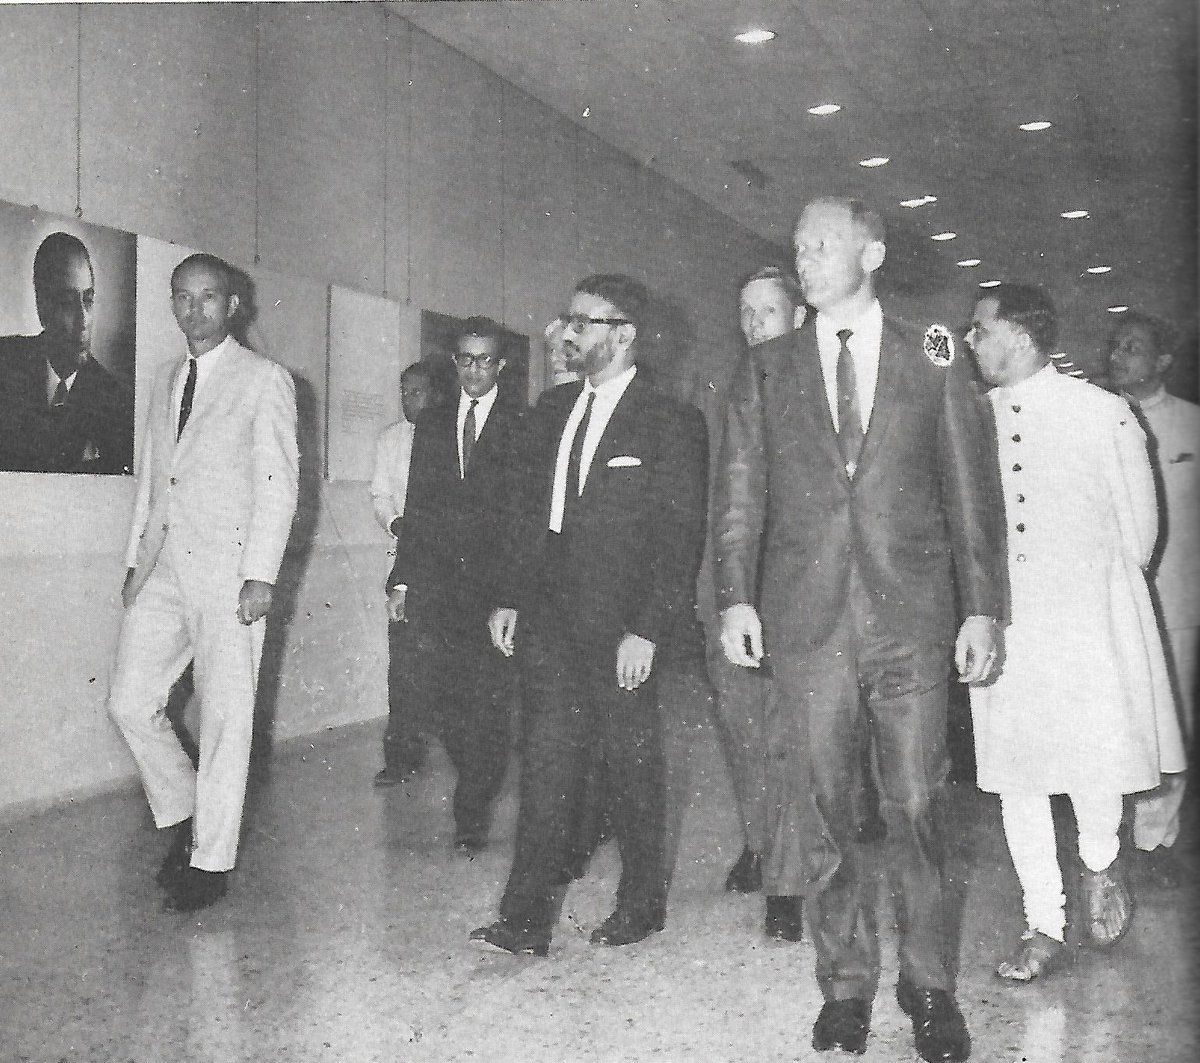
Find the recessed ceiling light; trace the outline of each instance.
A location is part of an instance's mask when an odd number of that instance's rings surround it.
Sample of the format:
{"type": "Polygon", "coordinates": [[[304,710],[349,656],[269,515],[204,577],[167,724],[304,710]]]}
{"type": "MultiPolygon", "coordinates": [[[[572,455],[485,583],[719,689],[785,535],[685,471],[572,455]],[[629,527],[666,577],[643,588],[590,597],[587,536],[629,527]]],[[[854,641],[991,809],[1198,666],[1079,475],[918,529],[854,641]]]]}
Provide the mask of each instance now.
{"type": "Polygon", "coordinates": [[[891,161],[889,157],[876,156],[860,160],[859,165],[866,168],[873,168],[885,165],[891,161]]]}
{"type": "Polygon", "coordinates": [[[748,44],[759,44],[768,42],[774,39],[777,35],[775,31],[761,28],[754,28],[735,35],[735,40],[741,43],[748,44]]]}
{"type": "Polygon", "coordinates": [[[842,109],[840,104],[833,103],[827,103],[808,108],[808,113],[818,116],[824,116],[831,115],[838,112],[842,109]]]}
{"type": "Polygon", "coordinates": [[[938,202],[937,197],[930,195],[924,195],[919,197],[904,200],[900,202],[900,205],[907,208],[914,208],[938,202]]]}
{"type": "Polygon", "coordinates": [[[1037,120],[1020,124],[1019,128],[1023,131],[1042,131],[1051,127],[1052,123],[1045,120],[1037,120]]]}
{"type": "Polygon", "coordinates": [[[981,260],[977,258],[966,258],[968,259],[959,260],[956,264],[960,267],[969,268],[978,266],[981,264],[981,260]]]}
{"type": "Polygon", "coordinates": [[[1060,212],[1060,217],[1070,220],[1084,219],[1090,217],[1089,212],[1085,209],[1076,209],[1067,211],[1060,212]]]}
{"type": "Polygon", "coordinates": [[[957,233],[950,230],[931,235],[931,239],[937,241],[946,241],[954,239],[957,237],[957,233]]]}
{"type": "Polygon", "coordinates": [[[1118,304],[1119,305],[1108,306],[1107,311],[1111,313],[1123,313],[1128,311],[1129,309],[1128,305],[1118,304]]]}
{"type": "Polygon", "coordinates": [[[1105,274],[1112,271],[1112,267],[1107,265],[1099,265],[1086,268],[1086,273],[1096,275],[1105,274]]]}
{"type": "Polygon", "coordinates": [[[978,286],[981,288],[990,288],[998,286],[1003,282],[997,279],[992,279],[984,282],[980,282],[978,286]]]}

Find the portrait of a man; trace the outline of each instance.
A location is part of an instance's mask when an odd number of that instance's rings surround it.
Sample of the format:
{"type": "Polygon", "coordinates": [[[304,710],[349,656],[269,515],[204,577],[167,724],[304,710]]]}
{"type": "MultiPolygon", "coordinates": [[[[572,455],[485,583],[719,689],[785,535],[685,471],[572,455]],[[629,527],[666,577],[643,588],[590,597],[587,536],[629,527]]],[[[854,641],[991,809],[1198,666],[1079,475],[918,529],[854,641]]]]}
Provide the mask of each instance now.
{"type": "Polygon", "coordinates": [[[53,231],[43,225],[36,241],[29,240],[31,226],[20,224],[20,215],[29,212],[0,204],[0,251],[8,267],[0,284],[0,333],[0,360],[0,471],[121,475],[133,471],[133,342],[135,237],[76,223],[53,231]],[[95,229],[105,256],[93,255],[86,230],[95,229]],[[31,284],[34,321],[30,321],[28,289],[31,284]],[[110,310],[112,319],[101,328],[101,314],[110,310]],[[22,244],[33,243],[32,256],[22,244]]]}

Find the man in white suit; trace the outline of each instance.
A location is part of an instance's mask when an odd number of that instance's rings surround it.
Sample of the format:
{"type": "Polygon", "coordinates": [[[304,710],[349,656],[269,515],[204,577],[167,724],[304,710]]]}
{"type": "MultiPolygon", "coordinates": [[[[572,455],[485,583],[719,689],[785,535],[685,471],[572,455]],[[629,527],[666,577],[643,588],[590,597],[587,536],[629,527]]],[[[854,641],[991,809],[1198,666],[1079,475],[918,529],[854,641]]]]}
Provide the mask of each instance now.
{"type": "Polygon", "coordinates": [[[285,369],[240,345],[229,333],[239,302],[231,284],[231,267],[215,256],[196,253],[177,265],[171,279],[172,309],[189,351],[153,382],[137,470],[138,484],[122,597],[125,608],[108,708],[137,764],[156,826],[173,834],[159,877],[169,909],[194,912],[223,897],[236,857],[250,753],[255,694],[265,622],[297,503],[298,457],[294,384],[285,369]],[[170,688],[191,660],[200,707],[199,767],[194,769],[163,712],[170,688]]]}

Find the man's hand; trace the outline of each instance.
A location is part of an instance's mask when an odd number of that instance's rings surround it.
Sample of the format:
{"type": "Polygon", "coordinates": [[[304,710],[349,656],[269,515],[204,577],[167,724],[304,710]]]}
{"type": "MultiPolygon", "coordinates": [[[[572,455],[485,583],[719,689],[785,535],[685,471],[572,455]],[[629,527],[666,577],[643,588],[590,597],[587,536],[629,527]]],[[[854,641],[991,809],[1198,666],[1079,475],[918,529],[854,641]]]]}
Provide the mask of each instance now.
{"type": "Polygon", "coordinates": [[[759,668],[764,654],[761,622],[756,610],[752,605],[741,603],[726,608],[721,615],[721,645],[730,664],[748,668],[759,668]]]}
{"type": "Polygon", "coordinates": [[[237,615],[240,624],[250,625],[265,617],[271,606],[274,588],[272,584],[255,580],[245,580],[240,591],[237,615]]]}
{"type": "Polygon", "coordinates": [[[405,608],[407,587],[403,586],[396,586],[389,591],[387,599],[387,611],[390,622],[396,623],[406,621],[405,608]]]}
{"type": "Polygon", "coordinates": [[[623,689],[631,691],[635,690],[650,676],[655,649],[654,643],[635,634],[626,633],[618,647],[616,665],[618,684],[623,689]]]}
{"type": "Polygon", "coordinates": [[[507,657],[511,657],[514,652],[514,639],[518,615],[517,610],[510,608],[498,608],[491,613],[488,624],[490,637],[495,647],[507,657]]]}
{"type": "Polygon", "coordinates": [[[977,683],[991,677],[998,653],[998,625],[992,617],[976,615],[965,619],[958,633],[955,648],[955,663],[961,683],[977,683]]]}
{"type": "Polygon", "coordinates": [[[122,603],[125,608],[129,608],[133,603],[136,596],[133,590],[133,585],[136,569],[134,568],[128,568],[123,584],[121,593],[122,603]]]}

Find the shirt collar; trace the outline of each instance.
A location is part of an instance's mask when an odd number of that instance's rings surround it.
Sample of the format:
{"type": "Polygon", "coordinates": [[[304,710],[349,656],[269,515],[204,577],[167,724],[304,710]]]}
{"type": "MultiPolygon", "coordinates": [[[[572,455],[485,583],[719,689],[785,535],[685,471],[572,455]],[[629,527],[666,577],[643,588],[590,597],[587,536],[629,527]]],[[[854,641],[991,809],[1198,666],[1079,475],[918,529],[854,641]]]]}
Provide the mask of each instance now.
{"type": "Polygon", "coordinates": [[[1128,394],[1122,393],[1125,398],[1131,404],[1142,409],[1151,409],[1160,405],[1167,399],[1168,394],[1164,385],[1160,385],[1158,389],[1152,394],[1144,399],[1139,400],[1128,394]]]}
{"type": "Polygon", "coordinates": [[[484,415],[489,412],[498,394],[498,386],[494,385],[487,393],[474,400],[460,387],[458,411],[460,417],[464,416],[472,401],[477,401],[477,415],[484,415]]]}
{"type": "Polygon", "coordinates": [[[582,395],[595,392],[598,402],[610,401],[615,402],[623,393],[636,374],[637,368],[636,362],[620,374],[608,380],[597,386],[593,386],[590,380],[585,380],[582,395]]]}
{"type": "Polygon", "coordinates": [[[837,332],[847,328],[859,336],[878,335],[882,334],[882,309],[878,300],[872,300],[869,306],[860,314],[854,317],[836,317],[823,312],[817,312],[815,323],[819,341],[823,344],[837,341],[837,332]]]}

